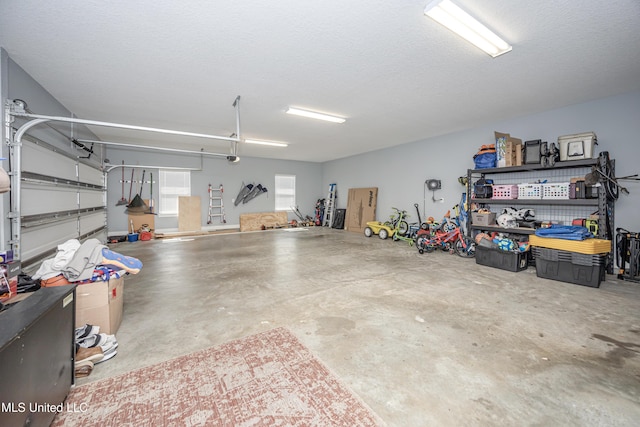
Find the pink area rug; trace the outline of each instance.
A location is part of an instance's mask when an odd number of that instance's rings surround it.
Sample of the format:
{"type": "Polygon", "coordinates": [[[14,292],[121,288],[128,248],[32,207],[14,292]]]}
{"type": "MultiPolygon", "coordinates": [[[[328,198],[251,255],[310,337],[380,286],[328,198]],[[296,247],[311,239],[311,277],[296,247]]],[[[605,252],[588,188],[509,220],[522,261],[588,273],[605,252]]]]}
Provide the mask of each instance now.
{"type": "Polygon", "coordinates": [[[286,328],[278,328],[120,375],[74,388],[68,397],[63,411],[57,414],[52,426],[306,426],[379,426],[385,424],[286,328]]]}

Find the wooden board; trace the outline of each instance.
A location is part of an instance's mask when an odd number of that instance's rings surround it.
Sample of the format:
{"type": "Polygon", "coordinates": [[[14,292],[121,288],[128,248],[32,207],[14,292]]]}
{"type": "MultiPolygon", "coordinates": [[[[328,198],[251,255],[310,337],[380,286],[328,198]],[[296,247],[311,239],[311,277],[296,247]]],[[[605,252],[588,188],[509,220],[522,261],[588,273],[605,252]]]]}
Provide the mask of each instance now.
{"type": "Polygon", "coordinates": [[[377,186],[370,188],[353,188],[349,189],[346,215],[345,222],[345,229],[354,232],[363,232],[367,222],[376,220],[376,216],[377,196],[378,190],[377,186]]]}
{"type": "Polygon", "coordinates": [[[199,196],[179,196],[178,230],[181,231],[200,231],[202,226],[201,213],[201,202],[199,196]]]}
{"type": "Polygon", "coordinates": [[[246,214],[240,214],[240,231],[255,231],[262,230],[264,225],[266,228],[283,227],[288,226],[288,219],[286,211],[280,211],[278,212],[270,212],[246,214]]]}

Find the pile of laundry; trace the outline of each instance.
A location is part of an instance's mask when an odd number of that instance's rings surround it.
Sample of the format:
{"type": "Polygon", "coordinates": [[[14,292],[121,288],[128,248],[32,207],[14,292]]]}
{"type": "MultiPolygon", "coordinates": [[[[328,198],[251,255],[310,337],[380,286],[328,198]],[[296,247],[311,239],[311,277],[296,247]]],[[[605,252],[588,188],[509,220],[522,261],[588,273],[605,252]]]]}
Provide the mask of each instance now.
{"type": "Polygon", "coordinates": [[[99,332],[101,327],[92,325],[86,324],[83,326],[75,329],[75,350],[76,348],[74,368],[76,378],[81,378],[90,375],[95,365],[113,358],[117,353],[118,344],[115,335],[109,335],[99,332]]]}
{"type": "Polygon", "coordinates": [[[44,260],[39,268],[32,277],[41,281],[41,286],[45,287],[65,285],[71,283],[79,284],[100,281],[107,281],[112,278],[116,279],[125,274],[137,274],[142,268],[142,262],[134,257],[126,256],[110,250],[97,239],[89,239],[81,243],[76,239],[71,239],[62,244],[58,245],[56,255],[52,258],[44,260]]]}

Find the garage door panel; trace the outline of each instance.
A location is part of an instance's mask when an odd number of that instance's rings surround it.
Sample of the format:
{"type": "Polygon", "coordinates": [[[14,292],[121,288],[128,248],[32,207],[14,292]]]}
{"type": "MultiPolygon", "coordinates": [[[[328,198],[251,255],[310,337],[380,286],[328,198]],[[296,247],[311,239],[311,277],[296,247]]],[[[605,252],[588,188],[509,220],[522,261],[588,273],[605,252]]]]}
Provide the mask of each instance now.
{"type": "Polygon", "coordinates": [[[73,181],[77,180],[76,161],[70,158],[58,154],[48,149],[24,139],[22,149],[22,172],[29,172],[56,177],[73,181]]]}
{"type": "Polygon", "coordinates": [[[106,199],[105,174],[98,163],[93,166],[86,161],[78,158],[71,146],[69,150],[27,137],[21,147],[20,205],[17,209],[21,219],[19,223],[19,255],[25,267],[36,266],[41,260],[54,256],[58,245],[72,239],[84,240],[89,237],[96,238],[103,242],[107,240],[106,221],[106,199]]]}
{"type": "Polygon", "coordinates": [[[60,212],[77,209],[77,190],[62,187],[48,186],[41,186],[37,187],[31,184],[24,183],[22,187],[21,202],[21,215],[24,216],[54,212],[60,212]]]}
{"type": "Polygon", "coordinates": [[[80,208],[83,209],[88,208],[99,207],[104,206],[104,193],[101,191],[84,190],[80,190],[80,208]]]}
{"type": "Polygon", "coordinates": [[[104,175],[102,171],[96,169],[86,165],[80,163],[78,173],[78,180],[81,182],[91,184],[98,186],[104,186],[104,175]]]}
{"type": "Polygon", "coordinates": [[[79,219],[80,229],[80,235],[85,235],[105,226],[105,216],[103,212],[101,212],[96,214],[83,216],[79,219]]]}
{"type": "Polygon", "coordinates": [[[70,239],[78,236],[77,223],[76,218],[71,220],[56,223],[55,226],[45,226],[22,229],[21,244],[22,242],[22,259],[28,260],[56,248],[60,244],[65,242],[70,239]]]}

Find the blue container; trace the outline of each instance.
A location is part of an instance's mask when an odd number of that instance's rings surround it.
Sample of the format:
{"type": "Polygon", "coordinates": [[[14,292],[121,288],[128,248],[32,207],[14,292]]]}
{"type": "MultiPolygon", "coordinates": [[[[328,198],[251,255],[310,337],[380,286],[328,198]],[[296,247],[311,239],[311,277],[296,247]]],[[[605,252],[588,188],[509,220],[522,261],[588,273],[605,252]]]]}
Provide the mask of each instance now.
{"type": "Polygon", "coordinates": [[[128,241],[130,242],[134,242],[138,241],[138,234],[136,233],[132,233],[128,234],[128,241]]]}

